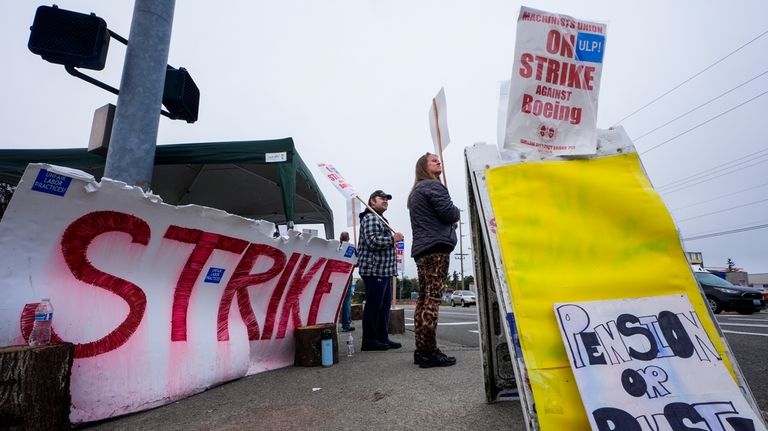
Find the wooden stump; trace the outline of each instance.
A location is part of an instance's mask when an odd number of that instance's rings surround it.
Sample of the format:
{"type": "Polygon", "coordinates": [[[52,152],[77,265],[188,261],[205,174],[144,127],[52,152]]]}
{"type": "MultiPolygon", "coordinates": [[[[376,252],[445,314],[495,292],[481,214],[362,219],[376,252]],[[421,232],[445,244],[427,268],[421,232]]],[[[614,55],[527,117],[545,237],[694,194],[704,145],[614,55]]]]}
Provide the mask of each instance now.
{"type": "Polygon", "coordinates": [[[73,362],[74,346],[70,342],[40,347],[14,346],[0,348],[0,422],[3,430],[54,430],[69,429],[71,425],[69,420],[71,399],[70,394],[70,375],[73,362]]]}
{"type": "Polygon", "coordinates": [[[328,329],[332,331],[333,355],[333,364],[339,363],[338,356],[338,340],[335,323],[325,323],[297,328],[295,331],[295,338],[296,344],[294,365],[301,366],[322,366],[321,343],[322,330],[328,329]]]}
{"type": "Polygon", "coordinates": [[[403,308],[392,308],[390,311],[390,316],[388,332],[390,334],[405,334],[405,317],[403,308]]]}
{"type": "Polygon", "coordinates": [[[362,320],[363,312],[363,304],[352,304],[351,307],[351,320],[362,320]]]}

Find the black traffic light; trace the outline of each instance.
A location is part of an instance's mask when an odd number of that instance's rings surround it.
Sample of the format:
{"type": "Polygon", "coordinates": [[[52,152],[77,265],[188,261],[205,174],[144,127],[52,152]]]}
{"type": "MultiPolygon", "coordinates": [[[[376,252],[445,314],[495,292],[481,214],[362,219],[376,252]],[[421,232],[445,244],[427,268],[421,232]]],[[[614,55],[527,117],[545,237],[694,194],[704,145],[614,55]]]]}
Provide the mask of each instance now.
{"type": "Polygon", "coordinates": [[[85,14],[61,9],[55,6],[38,6],[31,30],[28,47],[32,52],[53,63],[94,70],[102,70],[105,65],[110,37],[105,20],[93,14],[85,14]]]}
{"type": "Polygon", "coordinates": [[[185,68],[176,69],[170,66],[167,67],[162,102],[174,119],[182,119],[189,123],[197,122],[200,93],[198,88],[185,68]]]}

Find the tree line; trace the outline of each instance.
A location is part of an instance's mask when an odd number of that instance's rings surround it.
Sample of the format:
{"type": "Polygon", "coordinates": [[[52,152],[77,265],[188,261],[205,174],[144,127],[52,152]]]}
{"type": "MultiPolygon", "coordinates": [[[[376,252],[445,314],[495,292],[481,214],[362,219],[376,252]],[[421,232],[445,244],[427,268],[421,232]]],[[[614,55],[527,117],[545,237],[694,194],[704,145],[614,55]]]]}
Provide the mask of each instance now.
{"type": "MultiPolygon", "coordinates": [[[[397,291],[396,295],[398,299],[410,299],[412,293],[419,293],[419,287],[418,278],[404,276],[397,278],[397,291]]],[[[445,284],[446,291],[465,290],[470,290],[470,285],[474,284],[474,277],[471,275],[465,275],[462,288],[461,277],[457,271],[453,271],[446,279],[445,284]]],[[[362,279],[355,279],[355,292],[352,303],[361,303],[364,297],[365,287],[364,283],[362,279]]]]}

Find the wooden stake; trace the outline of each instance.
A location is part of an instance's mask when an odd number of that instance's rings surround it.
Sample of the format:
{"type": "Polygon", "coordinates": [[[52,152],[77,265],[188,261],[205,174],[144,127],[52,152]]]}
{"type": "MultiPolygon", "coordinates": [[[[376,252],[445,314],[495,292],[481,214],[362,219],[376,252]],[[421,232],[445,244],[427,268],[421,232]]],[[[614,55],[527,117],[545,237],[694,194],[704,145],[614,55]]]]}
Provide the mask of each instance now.
{"type": "Polygon", "coordinates": [[[351,208],[352,214],[353,228],[353,232],[354,244],[356,248],[358,246],[357,233],[357,224],[356,220],[357,218],[357,214],[355,214],[355,211],[354,198],[351,198],[352,202],[351,208]]]}
{"type": "Polygon", "coordinates": [[[437,135],[437,140],[440,160],[442,164],[443,169],[442,174],[444,185],[448,188],[447,181],[447,177],[445,169],[445,162],[443,156],[443,149],[438,119],[438,112],[435,97],[432,100],[434,115],[435,127],[437,135]]]}

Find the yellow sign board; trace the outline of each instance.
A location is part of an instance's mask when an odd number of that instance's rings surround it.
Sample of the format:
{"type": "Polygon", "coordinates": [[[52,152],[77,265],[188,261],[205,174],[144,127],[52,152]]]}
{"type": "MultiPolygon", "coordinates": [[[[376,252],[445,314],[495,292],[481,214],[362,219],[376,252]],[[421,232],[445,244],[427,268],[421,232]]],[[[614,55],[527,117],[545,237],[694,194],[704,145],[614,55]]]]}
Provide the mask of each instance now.
{"type": "Polygon", "coordinates": [[[636,153],[581,160],[530,162],[496,167],[486,171],[486,180],[497,226],[497,234],[521,346],[541,430],[589,430],[589,425],[557,325],[553,307],[553,303],[685,294],[693,305],[715,347],[735,379],[723,342],[710,316],[682,249],[677,230],[662,201],[647,180],[636,153]]]}

